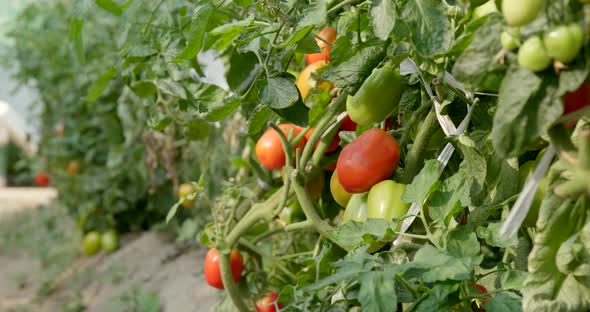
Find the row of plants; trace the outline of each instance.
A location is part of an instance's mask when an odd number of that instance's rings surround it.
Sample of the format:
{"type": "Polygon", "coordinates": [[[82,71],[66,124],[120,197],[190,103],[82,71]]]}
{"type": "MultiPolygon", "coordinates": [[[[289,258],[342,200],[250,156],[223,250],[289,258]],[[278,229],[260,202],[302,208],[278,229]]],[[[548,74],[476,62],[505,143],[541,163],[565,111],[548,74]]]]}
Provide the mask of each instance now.
{"type": "MultiPolygon", "coordinates": [[[[90,75],[83,95],[85,107],[104,107],[96,104],[114,95],[118,112],[131,102],[149,117],[138,123],[138,129],[173,133],[179,146],[210,136],[219,140],[208,147],[185,152],[196,158],[192,165],[210,170],[193,174],[192,190],[168,211],[166,222],[175,222],[186,200],[211,211],[211,218],[198,237],[209,249],[203,270],[207,283],[226,292],[220,311],[394,311],[584,311],[590,309],[588,258],[590,166],[588,27],[590,9],[581,0],[467,1],[408,0],[342,1],[178,1],[174,0],[78,1],[68,23],[60,23],[69,33],[68,51],[90,75]],[[101,70],[80,59],[89,46],[88,32],[110,33],[119,40],[96,60],[101,70]],[[111,14],[116,27],[92,22],[96,8],[111,14]],[[232,153],[213,153],[213,146],[228,145],[232,153]],[[206,74],[213,70],[224,74],[223,79],[206,74]],[[219,165],[223,174],[210,174],[219,165]]],[[[129,191],[110,182],[108,190],[129,195],[129,191]]]]}
{"type": "MultiPolygon", "coordinates": [[[[35,184],[42,186],[50,184],[58,189],[59,199],[68,209],[77,222],[81,231],[89,234],[81,249],[86,254],[93,254],[96,239],[94,231],[113,233],[148,229],[162,224],[169,207],[179,200],[179,192],[202,174],[223,176],[232,171],[223,166],[233,153],[227,144],[218,144],[225,137],[232,136],[220,127],[211,127],[195,136],[185,136],[180,127],[161,128],[157,131],[145,131],[152,118],[146,106],[125,84],[121,77],[101,77],[106,69],[114,65],[119,58],[120,32],[125,23],[106,11],[89,11],[81,13],[86,4],[74,5],[69,1],[47,1],[26,6],[8,33],[13,40],[5,59],[16,68],[15,76],[21,83],[35,87],[39,92],[39,99],[31,106],[41,137],[38,156],[33,162],[35,184]],[[76,31],[77,21],[69,22],[77,13],[86,26],[76,31]],[[197,152],[208,149],[214,158],[197,152]]],[[[193,235],[208,217],[202,210],[208,205],[206,200],[187,206],[177,223],[180,236],[193,235]]],[[[220,186],[213,182],[206,186],[212,196],[220,186]]]]}

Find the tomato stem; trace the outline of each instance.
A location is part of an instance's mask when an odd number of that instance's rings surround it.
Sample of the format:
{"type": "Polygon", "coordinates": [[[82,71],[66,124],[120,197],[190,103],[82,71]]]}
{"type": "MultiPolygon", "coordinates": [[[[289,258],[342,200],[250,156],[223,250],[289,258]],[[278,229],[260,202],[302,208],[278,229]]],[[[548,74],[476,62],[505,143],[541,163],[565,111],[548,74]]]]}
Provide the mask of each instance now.
{"type": "Polygon", "coordinates": [[[259,248],[254,244],[243,238],[239,239],[239,244],[243,246],[261,256],[273,262],[276,266],[283,274],[289,278],[289,283],[296,283],[296,276],[282,264],[278,260],[278,258],[272,255],[265,252],[259,248]]]}
{"type": "Polygon", "coordinates": [[[263,203],[254,204],[249,212],[245,214],[243,218],[236,224],[230,233],[226,236],[225,240],[228,245],[233,246],[244,233],[250,229],[252,225],[253,225],[260,220],[266,218],[271,219],[273,210],[278,203],[282,196],[285,191],[285,187],[282,187],[263,203]]]}
{"type": "Polygon", "coordinates": [[[590,129],[587,128],[580,131],[579,136],[580,140],[579,151],[579,156],[578,156],[582,170],[586,171],[590,171],[590,129]]]}
{"type": "Polygon", "coordinates": [[[314,227],[320,234],[328,239],[348,252],[349,250],[340,244],[330,233],[334,229],[326,221],[322,220],[316,211],[314,204],[306,190],[302,185],[298,183],[297,178],[297,174],[293,174],[295,175],[291,175],[293,187],[303,211],[307,219],[311,222],[314,227]]]}
{"type": "MultiPolygon", "coordinates": [[[[342,111],[346,103],[347,94],[343,93],[336,99],[335,103],[329,106],[323,118],[319,122],[314,131],[310,137],[302,153],[299,164],[299,168],[304,169],[312,154],[314,150],[314,147],[333,118],[342,111]]],[[[315,157],[315,161],[323,155],[325,148],[323,149],[317,148],[314,154],[321,154],[315,157]]]]}
{"type": "Polygon", "coordinates": [[[219,255],[219,264],[222,281],[226,292],[227,293],[237,309],[245,312],[250,311],[244,301],[243,301],[236,284],[234,281],[233,276],[231,269],[230,262],[230,254],[222,253],[220,250],[219,255]]]}
{"type": "Polygon", "coordinates": [[[423,166],[425,156],[424,153],[431,138],[434,132],[438,130],[438,122],[434,108],[433,106],[419,129],[415,140],[410,151],[408,153],[406,160],[404,169],[403,182],[407,184],[411,183],[413,179],[419,172],[423,166]]]}
{"type": "Polygon", "coordinates": [[[285,233],[289,232],[293,232],[303,230],[307,230],[313,228],[313,224],[310,220],[307,220],[303,221],[290,224],[287,224],[286,226],[273,229],[266,232],[260,235],[253,240],[252,243],[256,243],[266,238],[278,233],[285,232],[285,233]]]}

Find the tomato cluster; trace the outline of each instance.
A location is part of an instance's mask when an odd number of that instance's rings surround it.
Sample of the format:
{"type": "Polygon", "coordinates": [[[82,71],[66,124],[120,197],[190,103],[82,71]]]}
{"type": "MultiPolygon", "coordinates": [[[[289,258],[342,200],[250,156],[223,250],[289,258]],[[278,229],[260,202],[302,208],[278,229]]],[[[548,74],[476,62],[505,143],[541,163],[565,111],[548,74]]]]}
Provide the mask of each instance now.
{"type": "Polygon", "coordinates": [[[114,251],[118,248],[118,244],[119,240],[117,232],[114,230],[110,230],[101,234],[101,233],[94,231],[87,233],[84,237],[82,241],[81,249],[83,254],[88,256],[93,255],[99,252],[101,248],[109,253],[114,251]]]}

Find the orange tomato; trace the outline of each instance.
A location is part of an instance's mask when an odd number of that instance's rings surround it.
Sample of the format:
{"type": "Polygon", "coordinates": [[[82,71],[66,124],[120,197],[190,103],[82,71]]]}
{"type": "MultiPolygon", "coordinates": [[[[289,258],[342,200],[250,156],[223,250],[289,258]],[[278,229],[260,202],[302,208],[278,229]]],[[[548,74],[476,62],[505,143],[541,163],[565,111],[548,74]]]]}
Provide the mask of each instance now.
{"type": "MultiPolygon", "coordinates": [[[[274,129],[270,128],[261,136],[256,145],[256,155],[263,167],[272,170],[277,170],[282,168],[286,162],[286,156],[283,149],[279,134],[274,129]]],[[[303,129],[303,128],[294,125],[286,124],[280,124],[279,127],[288,139],[292,139],[300,133],[303,129]],[[290,138],[289,137],[290,133],[292,133],[290,138]]],[[[303,137],[294,148],[294,152],[298,149],[302,150],[304,148],[306,141],[303,137]]]]}
{"type": "Polygon", "coordinates": [[[322,50],[319,53],[305,54],[306,64],[312,64],[319,61],[330,62],[330,52],[331,48],[330,44],[332,44],[336,41],[336,37],[337,33],[335,27],[326,27],[320,31],[317,36],[318,38],[315,39],[318,46],[322,50]]]}
{"type": "MultiPolygon", "coordinates": [[[[188,183],[184,183],[179,186],[178,191],[178,197],[181,198],[186,197],[190,195],[195,193],[195,189],[192,184],[188,183]]],[[[194,200],[187,200],[189,199],[182,201],[182,206],[189,208],[193,206],[194,202],[194,200]]]]}
{"type": "MultiPolygon", "coordinates": [[[[338,149],[340,140],[338,133],[336,133],[328,146],[326,150],[327,153],[333,152],[338,149]]],[[[311,137],[315,129],[316,128],[312,128],[306,133],[305,138],[308,142],[311,137]]],[[[320,141],[318,141],[314,146],[314,151],[318,146],[320,141]]]]}
{"type": "Polygon", "coordinates": [[[80,162],[77,160],[73,160],[69,162],[66,169],[68,176],[75,176],[78,174],[80,167],[80,162]]]}
{"type": "Polygon", "coordinates": [[[316,72],[320,68],[326,65],[328,63],[325,61],[319,61],[314,63],[307,66],[301,73],[296,81],[296,85],[300,92],[303,99],[306,98],[310,90],[316,86],[317,82],[316,80],[312,78],[312,74],[316,72]]]}

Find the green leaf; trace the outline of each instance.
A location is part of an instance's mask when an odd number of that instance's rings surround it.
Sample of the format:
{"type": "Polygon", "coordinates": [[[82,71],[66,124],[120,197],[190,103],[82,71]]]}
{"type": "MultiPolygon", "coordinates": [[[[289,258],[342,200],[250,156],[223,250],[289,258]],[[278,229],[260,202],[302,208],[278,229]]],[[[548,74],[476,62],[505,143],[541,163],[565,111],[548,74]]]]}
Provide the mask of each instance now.
{"type": "Polygon", "coordinates": [[[392,278],[392,274],[386,271],[372,271],[362,274],[359,279],[360,287],[358,297],[363,311],[373,312],[380,312],[391,311],[397,304],[397,298],[396,296],[394,279],[392,278]]]}
{"type": "Polygon", "coordinates": [[[310,25],[320,25],[324,24],[327,17],[326,0],[318,0],[303,11],[303,15],[302,13],[303,19],[299,22],[299,26],[304,27],[310,25]]]}
{"type": "Polygon", "coordinates": [[[477,236],[485,240],[487,244],[492,246],[504,248],[511,247],[515,247],[518,243],[518,239],[516,236],[508,237],[499,234],[499,230],[503,224],[498,222],[499,223],[490,223],[487,227],[481,226],[477,227],[476,234],[477,232],[477,236]]]}
{"type": "Polygon", "coordinates": [[[263,89],[262,96],[263,103],[274,109],[283,109],[291,106],[295,104],[299,99],[299,93],[295,85],[294,80],[286,78],[280,77],[269,78],[267,86],[263,89]]]}
{"type": "Polygon", "coordinates": [[[179,83],[169,78],[165,78],[167,79],[159,79],[154,81],[155,86],[162,92],[166,94],[170,95],[183,99],[187,99],[187,96],[186,91],[183,86],[179,83]]]}
{"type": "Polygon", "coordinates": [[[111,0],[95,0],[96,5],[114,15],[119,16],[123,13],[123,8],[116,3],[115,1],[111,0]]]}
{"type": "Polygon", "coordinates": [[[182,202],[180,201],[176,203],[170,208],[170,209],[166,217],[166,223],[169,223],[175,215],[177,211],[179,206],[180,206],[182,202]]]}
{"type": "Polygon", "coordinates": [[[391,241],[395,236],[394,231],[397,227],[397,223],[391,224],[382,219],[368,219],[367,221],[363,222],[350,221],[338,227],[331,232],[335,240],[337,240],[341,245],[351,249],[367,243],[372,243],[381,241],[391,241]]]}
{"type": "Polygon", "coordinates": [[[254,81],[254,80],[260,71],[260,67],[256,56],[253,52],[243,53],[235,52],[231,57],[229,70],[226,75],[227,81],[230,88],[238,93],[242,93],[246,91],[254,81]]]}
{"type": "Polygon", "coordinates": [[[218,37],[215,42],[213,46],[214,49],[221,51],[228,47],[244,30],[247,26],[248,27],[252,22],[255,16],[251,15],[248,18],[231,23],[224,24],[210,31],[209,35],[218,37]]]}
{"type": "Polygon", "coordinates": [[[453,229],[448,235],[447,252],[455,257],[459,258],[472,257],[477,257],[480,253],[480,245],[477,238],[476,234],[468,228],[463,226],[453,229]]]}
{"type": "Polygon", "coordinates": [[[426,57],[444,54],[450,49],[454,36],[454,32],[453,27],[446,14],[446,3],[436,0],[415,0],[413,1],[407,1],[404,6],[402,16],[406,17],[406,22],[411,32],[411,41],[416,51],[421,55],[426,57]]]}
{"type": "Polygon", "coordinates": [[[117,72],[116,68],[112,67],[104,73],[96,80],[89,86],[85,101],[90,102],[96,101],[108,86],[112,79],[117,76],[117,72]]]}
{"type": "Polygon", "coordinates": [[[499,292],[495,296],[490,298],[485,302],[483,306],[486,312],[518,312],[522,311],[521,298],[517,295],[511,292],[499,292]]]}
{"type": "Polygon", "coordinates": [[[479,264],[484,256],[458,258],[450,255],[449,254],[430,245],[426,245],[418,250],[414,258],[414,264],[418,267],[426,270],[423,274],[421,278],[425,283],[450,280],[467,280],[471,279],[475,266],[479,264]]]}
{"type": "Polygon", "coordinates": [[[471,191],[471,184],[462,174],[458,173],[443,181],[441,188],[433,193],[432,197],[429,202],[429,214],[432,219],[443,224],[449,224],[454,214],[466,207],[471,203],[471,199],[470,195],[471,191]]]}
{"type": "Polygon", "coordinates": [[[151,56],[157,54],[158,52],[157,50],[147,45],[143,44],[133,45],[127,52],[126,55],[129,57],[136,57],[141,58],[151,56]]]}
{"type": "Polygon", "coordinates": [[[541,134],[545,133],[550,124],[560,116],[563,110],[560,100],[556,100],[557,82],[554,75],[543,75],[543,79],[526,69],[515,66],[510,69],[502,82],[492,132],[492,142],[499,156],[506,158],[521,155],[541,134]]]}
{"type": "Polygon", "coordinates": [[[387,40],[394,26],[396,17],[394,4],[392,0],[372,0],[370,12],[372,19],[373,29],[377,37],[382,40],[387,40]]]}
{"type": "Polygon", "coordinates": [[[568,241],[579,233],[584,225],[583,236],[588,237],[588,225],[590,221],[587,216],[588,201],[582,197],[574,204],[571,200],[559,198],[548,191],[541,205],[533,247],[529,255],[528,266],[529,274],[522,289],[524,310],[544,312],[555,311],[590,311],[590,280],[585,276],[576,276],[577,268],[582,268],[581,273],[585,271],[584,266],[588,264],[583,258],[575,259],[577,255],[588,254],[587,241],[574,247],[575,243],[568,241]],[[561,260],[559,256],[566,258],[561,260]]]}
{"type": "Polygon", "coordinates": [[[417,312],[447,311],[454,311],[449,305],[449,296],[454,293],[459,289],[459,284],[455,282],[456,283],[438,283],[433,287],[427,295],[425,300],[419,302],[416,309],[417,312]]]}
{"type": "Polygon", "coordinates": [[[209,110],[205,113],[201,115],[204,119],[210,122],[222,121],[230,115],[239,107],[242,102],[241,98],[227,98],[221,102],[221,105],[216,105],[208,107],[209,110]]]}
{"type": "Polygon", "coordinates": [[[499,88],[506,69],[506,66],[501,64],[497,61],[495,56],[501,49],[500,38],[499,34],[503,31],[503,18],[499,15],[493,15],[489,17],[488,22],[475,32],[474,37],[469,45],[457,59],[453,67],[452,72],[456,79],[466,84],[469,89],[496,92],[499,88]]]}
{"type": "Polygon", "coordinates": [[[206,33],[206,29],[209,19],[213,12],[213,8],[207,3],[196,8],[193,14],[189,33],[187,37],[187,45],[184,49],[173,61],[176,62],[180,62],[191,59],[195,58],[198,53],[201,49],[203,45],[204,40],[206,33]]]}
{"type": "Polygon", "coordinates": [[[196,119],[187,121],[184,125],[184,135],[187,139],[192,140],[199,140],[203,139],[208,138],[211,132],[211,128],[207,122],[196,119]]]}
{"type": "Polygon", "coordinates": [[[323,77],[327,80],[333,83],[336,87],[343,88],[345,92],[356,91],[365,79],[365,78],[369,76],[374,68],[380,63],[385,56],[385,50],[381,47],[369,47],[364,49],[359,53],[354,55],[350,59],[336,67],[330,68],[324,72],[323,77]]]}
{"type": "Polygon", "coordinates": [[[263,129],[270,118],[273,112],[267,105],[259,104],[253,111],[251,115],[248,119],[246,125],[248,135],[254,135],[258,133],[263,129]]]}
{"type": "Polygon", "coordinates": [[[440,163],[436,159],[426,161],[424,166],[420,172],[406,188],[406,192],[402,196],[402,200],[407,203],[414,203],[412,202],[422,203],[429,197],[431,193],[437,190],[440,185],[439,177],[440,163]]]}
{"type": "Polygon", "coordinates": [[[79,61],[83,62],[85,57],[84,52],[84,45],[83,36],[82,32],[84,24],[84,20],[75,16],[72,20],[69,31],[69,41],[73,41],[75,49],[76,55],[79,61]]]}
{"type": "MultiPolygon", "coordinates": [[[[313,28],[313,27],[314,26],[310,25],[305,27],[304,27],[297,30],[293,32],[289,38],[280,44],[279,44],[275,47],[278,49],[284,49],[284,48],[292,46],[304,39],[310,32],[313,28]]],[[[316,44],[316,48],[319,53],[319,49],[317,46],[317,42],[316,44]]],[[[312,41],[315,43],[315,40],[312,41]]]]}

